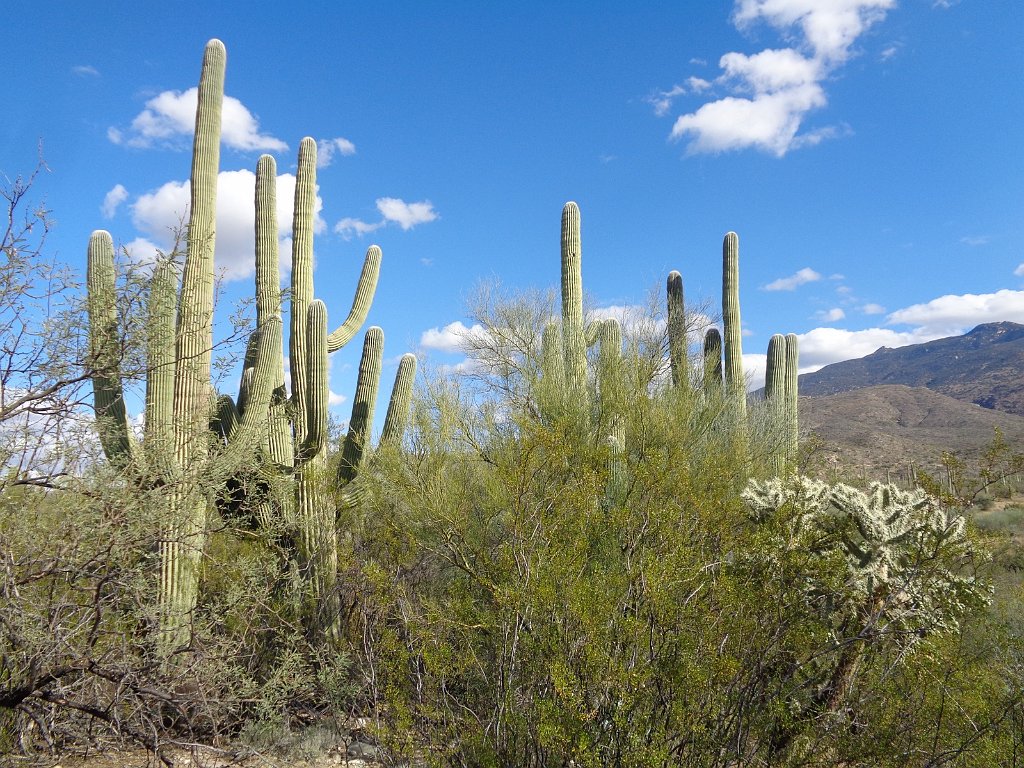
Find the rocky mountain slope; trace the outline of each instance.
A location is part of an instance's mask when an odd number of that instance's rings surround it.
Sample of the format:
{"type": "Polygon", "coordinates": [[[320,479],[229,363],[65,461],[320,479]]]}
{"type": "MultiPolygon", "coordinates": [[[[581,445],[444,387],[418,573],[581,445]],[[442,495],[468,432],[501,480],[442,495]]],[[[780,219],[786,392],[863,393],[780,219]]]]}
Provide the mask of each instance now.
{"type": "Polygon", "coordinates": [[[974,403],[985,408],[1024,416],[1024,326],[1010,321],[979,325],[967,334],[894,349],[884,347],[863,358],[836,363],[800,377],[800,394],[810,396],[831,395],[879,385],[904,385],[908,387],[923,387],[967,403],[974,403]]]}

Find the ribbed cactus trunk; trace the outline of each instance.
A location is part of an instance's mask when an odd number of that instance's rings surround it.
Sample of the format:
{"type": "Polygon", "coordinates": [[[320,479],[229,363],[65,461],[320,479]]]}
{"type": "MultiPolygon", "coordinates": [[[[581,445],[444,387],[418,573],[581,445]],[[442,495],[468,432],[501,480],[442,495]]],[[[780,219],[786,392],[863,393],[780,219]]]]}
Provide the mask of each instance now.
{"type": "Polygon", "coordinates": [[[214,397],[210,381],[212,346],[216,191],[219,163],[221,117],[227,51],[219,40],[211,40],[206,46],[199,86],[193,151],[187,247],[178,311],[175,345],[176,366],[173,393],[173,421],[176,464],[186,477],[185,482],[172,485],[171,506],[160,549],[162,567],[160,588],[162,641],[172,647],[188,642],[190,619],[198,596],[199,564],[205,541],[208,489],[204,478],[191,476],[208,459],[208,424],[214,397]]]}
{"type": "Polygon", "coordinates": [[[669,347],[669,358],[673,387],[686,391],[690,389],[690,378],[683,284],[681,273],[673,270],[667,277],[667,328],[669,347]]]}
{"type": "Polygon", "coordinates": [[[570,404],[585,411],[589,404],[586,369],[586,339],[583,321],[580,220],[579,209],[575,202],[567,202],[563,209],[561,223],[561,286],[563,351],[565,363],[565,377],[566,391],[570,404]]]}
{"type": "Polygon", "coordinates": [[[765,383],[765,399],[772,430],[770,442],[771,450],[769,461],[770,472],[777,477],[783,475],[786,470],[789,445],[787,410],[787,338],[780,334],[774,334],[770,339],[767,352],[765,383]]]}
{"type": "Polygon", "coordinates": [[[722,343],[721,334],[717,328],[712,327],[706,330],[703,347],[703,383],[705,395],[709,397],[721,397],[723,384],[722,343]]]}
{"type": "Polygon", "coordinates": [[[796,334],[786,334],[786,382],[785,405],[788,445],[788,460],[791,467],[796,469],[799,458],[799,418],[798,395],[799,360],[799,341],[796,334]]]}
{"type": "Polygon", "coordinates": [[[400,445],[408,424],[417,364],[417,357],[411,353],[407,353],[402,356],[399,364],[380,439],[381,446],[396,446],[400,445]]]}
{"type": "Polygon", "coordinates": [[[724,333],[725,377],[725,384],[728,397],[738,423],[743,424],[746,414],[746,394],[742,352],[742,333],[739,296],[739,248],[738,237],[735,232],[730,232],[725,235],[723,243],[723,288],[722,309],[724,333]]]}

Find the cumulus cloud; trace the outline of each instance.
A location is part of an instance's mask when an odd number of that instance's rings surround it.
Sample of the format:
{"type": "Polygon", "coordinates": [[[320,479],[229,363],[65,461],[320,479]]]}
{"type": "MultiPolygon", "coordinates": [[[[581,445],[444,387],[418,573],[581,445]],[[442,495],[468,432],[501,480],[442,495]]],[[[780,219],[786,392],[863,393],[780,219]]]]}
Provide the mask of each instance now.
{"type": "Polygon", "coordinates": [[[977,294],[947,295],[893,312],[887,318],[887,324],[904,324],[918,326],[918,330],[939,337],[960,334],[981,323],[1000,321],[1011,321],[1024,324],[1024,291],[1003,289],[993,293],[977,294]]]}
{"type": "Polygon", "coordinates": [[[392,223],[398,224],[404,232],[420,224],[435,221],[440,217],[429,201],[408,203],[398,198],[385,197],[376,199],[376,206],[382,217],[378,222],[368,222],[358,218],[348,217],[341,219],[333,228],[346,239],[350,239],[354,236],[362,236],[392,223]]]}
{"type": "Polygon", "coordinates": [[[828,310],[823,310],[816,313],[816,318],[824,322],[836,322],[845,318],[846,316],[845,311],[841,308],[836,307],[828,310]]]}
{"type": "Polygon", "coordinates": [[[128,197],[128,191],[123,185],[117,184],[109,191],[105,195],[101,208],[101,212],[104,218],[110,219],[114,217],[118,208],[128,197]]]}
{"type": "MultiPolygon", "coordinates": [[[[161,93],[146,102],[145,109],[135,117],[127,131],[114,127],[108,128],[108,138],[115,144],[124,144],[137,148],[146,148],[160,144],[172,144],[184,137],[193,135],[198,97],[198,89],[194,87],[182,92],[169,90],[161,93]]],[[[260,133],[258,120],[237,98],[225,96],[223,102],[221,140],[226,146],[245,151],[285,151],[288,144],[270,135],[260,133]]]]}
{"type": "MultiPolygon", "coordinates": [[[[713,82],[728,93],[675,120],[670,136],[674,140],[688,139],[687,153],[709,153],[754,148],[782,157],[791,150],[850,132],[846,127],[827,126],[801,132],[807,114],[828,104],[822,84],[831,73],[849,58],[854,41],[896,4],[892,0],[737,0],[732,19],[741,30],[762,21],[783,35],[797,38],[797,47],[768,49],[752,55],[736,52],[725,53],[718,62],[723,73],[713,82]]],[[[657,110],[668,111],[681,86],[676,86],[652,102],[657,110]]]]}
{"type": "Polygon", "coordinates": [[[332,408],[340,406],[348,400],[347,396],[343,394],[339,394],[329,390],[328,393],[328,406],[332,408]]]}
{"type": "Polygon", "coordinates": [[[1024,276],[1024,263],[1020,263],[1015,269],[1013,275],[1020,277],[1024,276]]]}
{"type": "Polygon", "coordinates": [[[808,267],[799,270],[791,276],[780,278],[764,286],[762,290],[769,291],[793,291],[798,287],[805,284],[818,281],[822,279],[823,275],[808,267]]]}
{"type": "Polygon", "coordinates": [[[875,327],[856,331],[836,328],[817,328],[802,334],[798,334],[800,359],[800,373],[812,372],[832,363],[865,356],[884,346],[892,348],[921,343],[948,335],[943,333],[930,333],[926,329],[918,328],[908,331],[898,331],[887,328],[875,327]]]}
{"type": "Polygon", "coordinates": [[[438,215],[429,201],[407,203],[397,198],[380,198],[376,200],[376,206],[386,221],[397,223],[404,230],[410,229],[418,224],[430,222],[437,219],[438,215]]]}
{"type": "Polygon", "coordinates": [[[323,168],[329,166],[337,156],[349,156],[355,154],[356,150],[355,146],[350,140],[340,137],[332,139],[321,139],[317,141],[317,168],[323,168]]]}
{"type": "MultiPolygon", "coordinates": [[[[218,177],[216,221],[215,264],[227,280],[243,279],[254,272],[254,208],[255,174],[250,170],[221,171],[218,177]]],[[[189,183],[185,181],[172,181],[151,192],[141,195],[131,206],[133,222],[150,246],[167,251],[173,244],[173,233],[187,217],[190,196],[189,183]]],[[[289,258],[295,178],[291,173],[277,176],[277,213],[282,244],[282,263],[289,258]]],[[[327,226],[321,216],[322,200],[317,194],[314,209],[314,232],[321,235],[327,226]]],[[[146,252],[147,245],[136,240],[140,253],[146,252]]]]}
{"type": "Polygon", "coordinates": [[[342,235],[346,240],[350,240],[354,236],[363,236],[372,232],[386,225],[385,219],[375,223],[368,223],[358,218],[346,217],[337,222],[334,228],[335,232],[342,235]]]}
{"type": "Polygon", "coordinates": [[[861,307],[861,310],[864,314],[871,315],[885,314],[886,308],[876,303],[867,303],[861,307]]]}
{"type": "Polygon", "coordinates": [[[475,324],[471,327],[467,327],[460,321],[455,321],[441,328],[434,327],[422,333],[419,344],[424,349],[441,351],[447,353],[466,352],[467,343],[471,344],[474,337],[481,339],[485,338],[486,332],[480,324],[475,324]]]}

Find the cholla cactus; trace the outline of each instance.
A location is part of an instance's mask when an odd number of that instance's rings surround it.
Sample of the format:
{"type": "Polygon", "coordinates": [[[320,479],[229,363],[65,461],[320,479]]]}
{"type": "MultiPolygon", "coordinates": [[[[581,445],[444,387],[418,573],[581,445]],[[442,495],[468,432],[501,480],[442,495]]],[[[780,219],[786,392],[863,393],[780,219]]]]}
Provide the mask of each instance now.
{"type": "Polygon", "coordinates": [[[953,630],[966,610],[988,599],[988,590],[971,576],[961,575],[959,567],[972,553],[963,518],[942,508],[937,500],[918,489],[905,492],[894,485],[874,483],[867,493],[843,484],[831,486],[810,478],[798,476],[788,480],[777,478],[762,482],[752,480],[742,495],[752,520],[760,524],[780,516],[791,542],[797,542],[797,534],[812,534],[800,541],[814,540],[817,555],[840,551],[846,562],[849,599],[880,625],[917,634],[927,631],[953,630]]]}

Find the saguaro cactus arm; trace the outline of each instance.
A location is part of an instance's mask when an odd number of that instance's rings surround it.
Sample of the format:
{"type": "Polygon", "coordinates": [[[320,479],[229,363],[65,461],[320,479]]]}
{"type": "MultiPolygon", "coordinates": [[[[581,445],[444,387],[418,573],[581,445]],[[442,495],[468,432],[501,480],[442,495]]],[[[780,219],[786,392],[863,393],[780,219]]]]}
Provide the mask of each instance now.
{"type": "Polygon", "coordinates": [[[380,440],[381,445],[398,445],[401,441],[408,422],[417,365],[417,357],[411,353],[406,353],[400,360],[380,440]]]}
{"type": "Polygon", "coordinates": [[[329,353],[333,353],[347,344],[355,335],[365,321],[373,300],[378,280],[382,256],[381,248],[371,244],[366,253],[362,270],[349,314],[344,323],[327,337],[327,348],[329,353]]]}
{"type": "Polygon", "coordinates": [[[354,480],[362,464],[365,451],[368,446],[370,429],[372,424],[380,377],[383,354],[384,333],[378,326],[372,326],[366,332],[360,364],[356,392],[354,398],[349,428],[343,447],[338,473],[339,484],[343,486],[354,480]]]}

